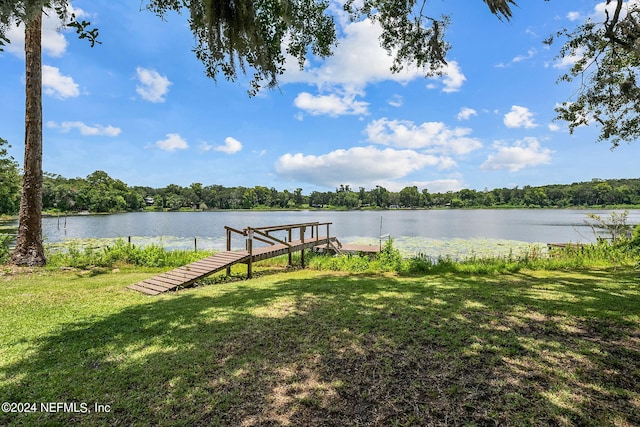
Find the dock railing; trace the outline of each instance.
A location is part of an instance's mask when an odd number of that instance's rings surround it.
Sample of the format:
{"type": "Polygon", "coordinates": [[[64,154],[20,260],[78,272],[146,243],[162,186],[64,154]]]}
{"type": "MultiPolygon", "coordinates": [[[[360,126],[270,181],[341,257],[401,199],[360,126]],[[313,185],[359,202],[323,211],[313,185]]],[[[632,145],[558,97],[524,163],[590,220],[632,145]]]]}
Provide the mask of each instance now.
{"type": "MultiPolygon", "coordinates": [[[[299,239],[301,243],[305,243],[306,235],[308,229],[310,232],[310,240],[320,241],[320,227],[326,227],[326,238],[328,243],[330,236],[330,228],[331,222],[307,222],[302,223],[257,227],[246,227],[240,230],[231,227],[225,226],[227,240],[226,243],[226,251],[232,251],[232,239],[235,234],[245,239],[245,250],[249,253],[248,270],[249,277],[251,276],[252,270],[252,262],[254,246],[254,240],[271,245],[281,244],[288,247],[288,263],[292,266],[292,243],[295,229],[299,231],[299,239]],[[284,231],[285,237],[280,236],[284,231]]],[[[301,261],[304,268],[304,249],[301,252],[301,261]]],[[[230,275],[230,266],[227,270],[227,274],[230,275]]]]}

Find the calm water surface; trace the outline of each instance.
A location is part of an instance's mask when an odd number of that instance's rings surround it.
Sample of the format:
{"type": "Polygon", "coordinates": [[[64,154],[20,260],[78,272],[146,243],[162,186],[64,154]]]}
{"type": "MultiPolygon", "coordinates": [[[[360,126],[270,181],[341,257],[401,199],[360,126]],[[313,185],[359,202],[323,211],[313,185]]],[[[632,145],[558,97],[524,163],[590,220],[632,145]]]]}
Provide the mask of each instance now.
{"type": "MultiPolygon", "coordinates": [[[[389,234],[399,243],[418,240],[427,241],[475,240],[512,241],[532,243],[565,242],[587,242],[595,240],[592,231],[585,223],[586,215],[593,212],[607,219],[611,211],[595,210],[531,210],[527,209],[507,210],[481,210],[325,211],[283,211],[149,212],[43,218],[43,230],[46,242],[53,243],[76,238],[126,238],[131,235],[133,243],[156,241],[170,248],[193,246],[194,237],[198,242],[198,248],[223,249],[225,244],[225,225],[239,229],[249,226],[260,226],[312,222],[332,222],[331,233],[344,242],[376,242],[381,234],[389,234]]],[[[630,210],[628,224],[640,223],[640,210],[630,210]]]]}

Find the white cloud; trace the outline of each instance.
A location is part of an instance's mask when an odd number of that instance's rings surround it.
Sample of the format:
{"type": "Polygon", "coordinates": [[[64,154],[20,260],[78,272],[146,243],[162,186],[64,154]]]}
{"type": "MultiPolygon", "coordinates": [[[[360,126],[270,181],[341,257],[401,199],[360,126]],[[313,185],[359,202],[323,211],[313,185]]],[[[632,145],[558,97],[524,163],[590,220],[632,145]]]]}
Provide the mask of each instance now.
{"type": "Polygon", "coordinates": [[[456,117],[458,121],[467,120],[469,120],[472,116],[476,116],[478,115],[477,111],[471,108],[467,107],[463,107],[457,115],[456,117]]]}
{"type": "Polygon", "coordinates": [[[120,128],[110,125],[104,126],[96,124],[91,127],[80,121],[66,121],[59,124],[53,121],[47,122],[47,127],[61,130],[61,132],[67,133],[76,128],[82,136],[106,136],[113,137],[118,136],[121,132],[120,128]]]}
{"type": "Polygon", "coordinates": [[[206,142],[201,142],[198,147],[198,149],[202,152],[207,152],[213,150],[215,147],[212,145],[206,142]]]}
{"type": "Polygon", "coordinates": [[[573,22],[574,21],[581,20],[581,15],[579,12],[575,11],[572,11],[567,14],[567,19],[573,22]]]}
{"type": "Polygon", "coordinates": [[[551,159],[552,150],[541,147],[539,141],[533,137],[529,137],[517,142],[511,147],[497,141],[494,145],[496,152],[488,156],[487,160],[481,165],[481,169],[486,170],[498,170],[507,169],[513,173],[526,167],[530,167],[549,163],[551,159]]]}
{"type": "Polygon", "coordinates": [[[166,76],[162,76],[156,71],[152,69],[148,69],[141,67],[136,68],[137,77],[140,83],[141,84],[136,86],[136,92],[144,99],[150,102],[157,103],[161,103],[165,101],[165,95],[168,93],[169,87],[172,84],[166,76]]]}
{"type": "Polygon", "coordinates": [[[343,29],[344,37],[340,39],[333,55],[317,66],[307,63],[304,70],[300,70],[295,65],[295,59],[289,57],[288,61],[290,65],[280,81],[284,83],[294,83],[298,82],[314,84],[319,86],[328,85],[344,85],[363,88],[370,83],[386,80],[391,80],[403,83],[423,77],[424,73],[415,67],[410,67],[402,72],[395,74],[390,71],[393,60],[380,45],[379,38],[381,34],[380,26],[368,19],[361,21],[347,23],[343,29]]]}
{"type": "Polygon", "coordinates": [[[365,130],[368,140],[377,144],[416,149],[427,149],[433,152],[446,154],[451,153],[459,155],[463,155],[481,147],[481,141],[467,136],[472,132],[467,128],[457,128],[451,129],[441,122],[426,122],[419,125],[409,121],[390,120],[386,118],[371,121],[365,130]]]}
{"type": "MultiPolygon", "coordinates": [[[[614,13],[617,6],[617,2],[613,1],[608,4],[604,1],[600,1],[594,8],[593,12],[590,16],[591,19],[597,22],[604,22],[606,18],[605,12],[608,8],[609,16],[613,16],[614,13]]],[[[628,10],[631,8],[640,6],[640,1],[636,0],[630,0],[623,3],[620,15],[620,19],[624,19],[627,15],[628,10]]]]}
{"type": "Polygon", "coordinates": [[[388,104],[394,107],[398,108],[402,106],[403,104],[403,98],[401,95],[395,94],[388,100],[388,104]]]}
{"type": "MultiPolygon", "coordinates": [[[[55,11],[51,10],[47,10],[47,14],[43,14],[42,27],[42,48],[43,54],[53,57],[60,57],[64,55],[68,44],[65,35],[62,33],[70,31],[63,27],[55,11]]],[[[25,37],[23,24],[17,25],[14,24],[9,27],[6,34],[11,43],[4,47],[6,51],[24,59],[24,47],[25,37]]],[[[73,12],[78,20],[88,15],[82,9],[74,8],[69,5],[68,9],[69,17],[73,12]]]]}
{"type": "Polygon", "coordinates": [[[43,90],[45,94],[61,99],[80,96],[79,85],[75,83],[72,77],[68,76],[62,75],[57,67],[46,65],[42,65],[42,78],[43,90]]]}
{"type": "MultiPolygon", "coordinates": [[[[306,60],[304,70],[299,69],[295,58],[287,57],[288,69],[279,81],[283,83],[306,83],[324,87],[342,86],[363,89],[369,84],[384,81],[393,81],[403,84],[425,76],[425,71],[413,65],[408,65],[400,72],[392,73],[393,58],[380,45],[379,39],[382,32],[379,24],[368,19],[356,22],[338,19],[342,26],[343,37],[339,40],[332,56],[317,64],[306,60]]],[[[466,79],[456,61],[450,61],[440,69],[444,76],[434,78],[442,81],[444,92],[453,92],[458,90],[466,79]]]]}
{"type": "Polygon", "coordinates": [[[529,111],[529,109],[525,107],[513,105],[510,112],[505,114],[503,121],[506,127],[511,128],[533,128],[537,126],[533,118],[533,113],[529,111]]]}
{"type": "Polygon", "coordinates": [[[17,57],[24,58],[24,45],[25,41],[24,26],[23,24],[19,25],[20,26],[13,25],[8,28],[6,32],[6,36],[11,42],[4,47],[4,51],[11,53],[17,57]]]}
{"type": "MultiPolygon", "coordinates": [[[[606,19],[606,12],[608,9],[609,16],[613,16],[617,3],[612,1],[608,3],[604,1],[600,1],[596,5],[593,10],[589,15],[588,18],[597,23],[603,24],[606,19]]],[[[554,63],[552,67],[560,69],[571,67],[584,57],[584,49],[580,49],[573,55],[564,57],[554,63]]],[[[623,3],[620,15],[620,19],[624,19],[627,15],[628,10],[633,7],[640,7],[640,1],[636,0],[631,0],[623,3]]],[[[583,21],[585,18],[579,12],[573,11],[567,14],[567,19],[573,22],[578,20],[583,21]]]]}
{"type": "Polygon", "coordinates": [[[548,126],[548,129],[553,132],[556,132],[560,130],[561,129],[560,126],[554,123],[550,123],[548,126]]]}
{"type": "Polygon", "coordinates": [[[223,152],[227,154],[234,154],[242,150],[242,146],[241,142],[232,137],[226,137],[223,145],[214,147],[214,150],[217,151],[223,152]]]}
{"type": "Polygon", "coordinates": [[[572,67],[574,65],[583,58],[584,54],[584,48],[579,48],[574,55],[569,55],[561,58],[553,63],[553,68],[561,69],[566,68],[572,67]]]}
{"type": "MultiPolygon", "coordinates": [[[[594,118],[593,113],[581,114],[577,111],[575,122],[580,123],[579,126],[587,126],[594,125],[598,122],[594,118]]],[[[569,108],[574,102],[568,102],[564,103],[557,103],[554,105],[554,109],[562,108],[564,109],[569,108]]]]}
{"type": "Polygon", "coordinates": [[[430,193],[444,193],[450,191],[459,191],[465,187],[463,181],[456,179],[442,179],[438,180],[430,181],[423,183],[422,187],[427,188],[430,193]]]}
{"type": "Polygon", "coordinates": [[[356,92],[351,91],[341,96],[337,93],[326,95],[319,95],[315,96],[307,92],[302,92],[295,98],[294,103],[296,107],[305,111],[312,115],[328,115],[334,117],[345,115],[364,115],[368,113],[368,103],[363,101],[357,101],[355,97],[364,93],[356,91],[356,92]]]}
{"type": "Polygon", "coordinates": [[[188,145],[186,141],[178,134],[170,133],[166,135],[166,139],[158,141],[155,143],[157,147],[164,151],[172,152],[178,150],[187,149],[188,145]]]}
{"type": "MultiPolygon", "coordinates": [[[[333,5],[343,37],[339,40],[332,56],[316,63],[313,59],[306,60],[304,69],[300,71],[295,58],[287,56],[288,69],[280,79],[281,83],[305,83],[316,86],[320,92],[316,95],[306,92],[300,93],[295,100],[295,105],[313,115],[327,114],[334,117],[344,115],[363,115],[368,114],[369,103],[357,99],[357,96],[364,96],[364,90],[368,84],[384,81],[393,81],[404,85],[413,80],[425,77],[426,70],[408,64],[401,72],[392,73],[393,58],[380,45],[381,28],[379,24],[368,19],[352,23],[344,13],[333,5]]],[[[427,87],[434,88],[442,87],[442,92],[453,92],[458,91],[466,79],[456,61],[451,61],[440,69],[442,75],[429,78],[434,82],[427,87]]],[[[389,105],[397,107],[402,106],[402,98],[395,96],[389,101],[389,105]]],[[[301,120],[301,116],[297,114],[296,119],[301,120]]]]}
{"type": "Polygon", "coordinates": [[[534,57],[536,53],[536,49],[531,48],[527,51],[527,55],[519,55],[513,58],[512,62],[516,63],[524,61],[530,59],[534,57]]]}
{"type": "MultiPolygon", "coordinates": [[[[420,191],[426,188],[431,193],[444,193],[450,191],[458,191],[465,187],[464,181],[457,179],[438,179],[440,180],[424,181],[395,181],[391,180],[387,181],[383,180],[375,183],[378,185],[390,191],[397,192],[401,191],[403,188],[407,187],[416,186],[420,191]]],[[[368,183],[364,187],[368,187],[368,183]]]]}
{"type": "Polygon", "coordinates": [[[442,69],[443,75],[443,80],[442,82],[444,86],[443,92],[450,93],[459,91],[463,84],[466,79],[459,66],[457,61],[449,61],[446,66],[442,69]]]}
{"type": "Polygon", "coordinates": [[[293,179],[323,186],[333,186],[341,184],[360,185],[374,185],[389,180],[401,178],[412,172],[419,170],[427,166],[438,166],[442,160],[439,156],[418,153],[412,150],[397,150],[390,148],[380,149],[373,146],[336,150],[323,155],[285,154],[278,159],[275,165],[276,172],[283,178],[293,179]]]}
{"type": "MultiPolygon", "coordinates": [[[[61,24],[56,15],[53,11],[49,11],[49,16],[43,16],[42,29],[42,49],[45,54],[54,57],[60,57],[64,55],[68,44],[66,38],[61,32],[61,24]]],[[[85,15],[83,11],[78,9],[72,11],[76,14],[76,18],[79,19],[85,15]]]]}

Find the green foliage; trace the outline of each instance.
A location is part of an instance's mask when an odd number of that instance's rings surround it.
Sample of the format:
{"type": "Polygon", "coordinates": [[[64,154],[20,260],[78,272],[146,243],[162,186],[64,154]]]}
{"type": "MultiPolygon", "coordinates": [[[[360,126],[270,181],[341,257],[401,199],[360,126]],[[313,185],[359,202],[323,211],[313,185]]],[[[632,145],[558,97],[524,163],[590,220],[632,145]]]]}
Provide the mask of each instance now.
{"type": "Polygon", "coordinates": [[[20,200],[20,188],[21,180],[17,162],[9,155],[7,150],[10,146],[6,140],[0,138],[0,214],[14,214],[18,212],[20,200]]]}
{"type": "Polygon", "coordinates": [[[145,206],[143,197],[147,195],[144,191],[140,192],[134,188],[129,188],[124,182],[110,177],[105,171],[96,171],[84,178],[67,179],[57,175],[45,175],[43,185],[43,209],[53,209],[64,212],[73,211],[108,212],[115,212],[137,210],[145,206]]]}
{"type": "Polygon", "coordinates": [[[41,14],[43,10],[48,14],[55,13],[61,21],[67,26],[75,29],[79,39],[86,39],[92,47],[96,44],[102,43],[97,40],[98,36],[98,30],[94,28],[90,28],[90,22],[84,21],[78,21],[74,13],[70,12],[70,0],[15,0],[13,1],[0,1],[0,52],[3,52],[3,47],[12,41],[7,38],[7,32],[12,24],[18,24],[30,21],[33,17],[41,14]]]}
{"type": "MultiPolygon", "coordinates": [[[[425,188],[419,193],[417,187],[407,187],[398,192],[391,192],[379,185],[369,191],[362,187],[357,192],[352,190],[349,185],[341,185],[333,192],[314,191],[308,196],[303,195],[300,187],[293,192],[260,186],[249,188],[194,183],[187,187],[172,184],[160,189],[148,187],[131,187],[101,171],[97,171],[84,178],[67,179],[57,175],[44,175],[43,206],[45,210],[107,212],[140,210],[146,206],[144,198],[151,197],[154,202],[152,209],[162,210],[201,209],[285,209],[310,207],[317,208],[349,209],[439,207],[464,208],[525,207],[592,207],[640,206],[640,179],[593,180],[569,185],[551,185],[539,187],[507,188],[480,191],[465,189],[456,192],[430,193],[425,188]]],[[[18,190],[14,189],[15,201],[17,207],[18,190]]],[[[4,189],[0,186],[0,195],[4,189]]]]}
{"type": "Polygon", "coordinates": [[[95,28],[89,28],[90,22],[84,20],[80,21],[77,21],[75,14],[71,14],[70,21],[67,26],[75,29],[79,39],[87,39],[91,47],[95,47],[95,44],[101,44],[102,42],[98,40],[99,31],[95,28]]]}
{"type": "Polygon", "coordinates": [[[632,246],[629,241],[613,243],[605,241],[599,241],[598,243],[587,245],[569,245],[561,249],[555,249],[551,251],[549,260],[545,263],[556,268],[608,267],[617,267],[623,265],[637,265],[640,260],[640,250],[632,246]]]}
{"type": "Polygon", "coordinates": [[[404,262],[400,251],[393,246],[393,241],[389,240],[380,252],[375,256],[366,256],[358,254],[348,254],[337,256],[317,255],[313,255],[308,264],[310,268],[320,270],[343,271],[355,273],[370,272],[395,272],[400,270],[404,262]]]}
{"type": "Polygon", "coordinates": [[[632,234],[631,245],[636,247],[640,246],[640,223],[638,224],[637,224],[633,230],[632,234]]]}
{"type": "Polygon", "coordinates": [[[587,220],[584,221],[590,226],[596,238],[600,240],[600,232],[604,232],[613,243],[616,243],[622,240],[628,240],[631,234],[631,225],[627,224],[627,221],[629,212],[625,210],[622,212],[611,212],[607,219],[603,218],[599,215],[591,213],[587,215],[587,220]]]}
{"type": "Polygon", "coordinates": [[[636,229],[637,236],[635,241],[621,240],[610,242],[601,240],[596,244],[574,245],[542,251],[538,246],[533,246],[515,253],[511,251],[503,256],[481,256],[473,255],[459,259],[455,259],[449,255],[435,258],[422,253],[406,258],[402,257],[390,240],[376,258],[352,255],[333,256],[315,255],[309,264],[311,268],[322,270],[377,273],[382,272],[396,272],[401,274],[414,275],[449,273],[478,274],[490,274],[513,273],[524,269],[533,270],[558,270],[582,268],[631,266],[637,265],[640,260],[640,243],[640,225],[636,229]]]}
{"type": "Polygon", "coordinates": [[[560,58],[578,58],[570,70],[559,79],[568,83],[576,79],[579,83],[576,97],[561,104],[556,110],[558,114],[557,118],[568,122],[571,133],[580,126],[596,123],[601,127],[599,141],[607,140],[611,142],[612,148],[617,147],[622,141],[632,142],[640,138],[640,88],[638,84],[640,60],[640,49],[638,43],[640,36],[640,7],[637,3],[620,0],[607,0],[607,6],[613,4],[616,9],[608,8],[604,22],[597,22],[589,20],[572,31],[563,30],[552,36],[547,41],[550,45],[556,37],[567,38],[560,52],[560,58]]]}
{"type": "Polygon", "coordinates": [[[393,246],[393,239],[389,239],[385,244],[382,249],[379,253],[375,258],[374,266],[380,271],[397,271],[401,269],[403,263],[403,259],[399,250],[393,246]]]}
{"type": "Polygon", "coordinates": [[[273,89],[277,84],[277,79],[284,71],[285,53],[298,59],[299,65],[303,64],[308,50],[319,57],[325,57],[331,54],[331,49],[336,40],[336,32],[332,15],[326,13],[329,3],[323,0],[302,1],[298,0],[281,1],[271,0],[231,2],[222,2],[207,0],[198,0],[187,2],[172,0],[150,0],[145,8],[163,18],[170,11],[181,12],[184,7],[189,9],[189,22],[196,44],[193,50],[198,60],[202,61],[207,76],[216,79],[220,74],[227,80],[237,80],[238,71],[245,72],[248,64],[254,71],[251,94],[255,94],[263,85],[273,89]]]}
{"type": "Polygon", "coordinates": [[[149,273],[124,269],[116,273],[93,276],[62,272],[44,272],[3,276],[0,346],[0,388],[6,402],[94,402],[110,405],[111,411],[83,413],[60,411],[25,413],[0,412],[0,426],[226,425],[358,425],[412,426],[443,425],[466,426],[505,425],[638,426],[640,399],[637,338],[640,327],[637,271],[633,269],[530,273],[499,276],[436,275],[425,277],[392,277],[388,275],[351,275],[306,271],[270,275],[248,282],[234,282],[150,297],[123,288],[149,277],[149,273]]]}
{"type": "Polygon", "coordinates": [[[371,270],[371,261],[369,258],[356,255],[328,256],[321,255],[315,255],[310,260],[308,264],[310,268],[318,270],[343,271],[353,273],[357,273],[366,272],[371,270]]]}
{"type": "MultiPolygon", "coordinates": [[[[236,2],[222,2],[211,0],[182,1],[178,0],[149,0],[145,8],[161,17],[171,11],[182,12],[186,7],[190,17],[189,22],[196,44],[193,50],[204,66],[206,75],[214,79],[220,75],[229,80],[236,80],[239,72],[245,73],[248,65],[254,72],[249,93],[254,96],[263,86],[273,88],[277,86],[279,77],[285,70],[285,61],[287,54],[297,59],[298,65],[302,68],[309,52],[318,58],[330,56],[337,40],[333,13],[328,0],[247,0],[236,2]]],[[[444,31],[450,20],[445,16],[437,18],[427,15],[424,2],[421,6],[416,1],[384,0],[367,0],[360,2],[349,0],[344,5],[344,9],[354,22],[368,18],[379,23],[382,30],[380,45],[395,57],[391,71],[398,72],[411,63],[424,70],[426,76],[441,74],[449,46],[444,40],[444,31]]],[[[510,5],[516,4],[513,0],[484,0],[492,13],[501,18],[509,19],[511,15],[510,5]]]]}
{"type": "Polygon", "coordinates": [[[513,273],[529,266],[530,255],[526,253],[521,256],[515,256],[511,254],[501,257],[472,257],[461,260],[456,260],[450,256],[442,256],[435,259],[423,254],[419,254],[406,260],[403,264],[400,272],[411,275],[446,273],[482,274],[497,273],[513,273]]]}
{"type": "Polygon", "coordinates": [[[9,235],[0,233],[0,265],[5,264],[9,259],[11,255],[10,245],[14,237],[9,235]]]}
{"type": "MultiPolygon", "coordinates": [[[[637,226],[633,240],[610,242],[602,240],[595,244],[574,245],[542,251],[537,245],[500,256],[489,255],[485,256],[471,255],[457,260],[451,256],[441,256],[436,258],[420,253],[404,259],[391,240],[387,242],[380,253],[375,256],[349,255],[332,256],[310,253],[306,256],[308,268],[319,270],[340,271],[354,273],[370,273],[393,272],[401,274],[416,275],[444,273],[482,274],[518,272],[523,269],[536,270],[554,270],[599,267],[615,267],[627,265],[637,265],[640,260],[640,226],[637,226]]],[[[49,249],[47,254],[48,264],[52,268],[67,267],[86,269],[96,267],[111,267],[125,265],[171,268],[181,266],[211,255],[209,251],[197,252],[186,250],[173,250],[169,251],[158,245],[136,246],[119,239],[113,243],[105,246],[79,241],[72,241],[61,248],[49,249]]],[[[288,257],[280,257],[271,260],[263,261],[261,265],[274,267],[286,267],[288,257]]],[[[0,248],[0,260],[8,255],[8,249],[0,248]]],[[[296,253],[293,258],[295,263],[300,262],[300,255],[296,253]]]]}
{"type": "Polygon", "coordinates": [[[417,186],[412,186],[410,187],[406,187],[402,189],[399,193],[399,200],[401,205],[404,206],[413,208],[418,207],[422,205],[422,194],[418,190],[417,186]]]}
{"type": "Polygon", "coordinates": [[[50,251],[47,257],[49,267],[69,267],[78,268],[101,267],[111,267],[126,264],[147,267],[176,267],[190,263],[210,255],[210,252],[198,252],[183,250],[166,251],[163,247],[154,244],[142,247],[127,243],[119,238],[114,244],[104,247],[95,247],[84,245],[78,242],[72,242],[61,250],[50,251]]]}

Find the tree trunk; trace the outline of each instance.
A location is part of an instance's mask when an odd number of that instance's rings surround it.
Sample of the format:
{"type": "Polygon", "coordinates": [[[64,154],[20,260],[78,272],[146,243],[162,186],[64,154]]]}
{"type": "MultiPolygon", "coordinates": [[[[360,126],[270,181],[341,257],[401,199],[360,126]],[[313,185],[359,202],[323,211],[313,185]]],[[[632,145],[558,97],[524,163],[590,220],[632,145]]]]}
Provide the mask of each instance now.
{"type": "Polygon", "coordinates": [[[11,258],[11,264],[22,266],[40,266],[46,263],[43,246],[42,233],[42,187],[43,183],[42,162],[42,76],[41,35],[42,15],[38,14],[34,18],[25,24],[26,97],[24,170],[19,217],[19,225],[16,246],[11,258]]]}

